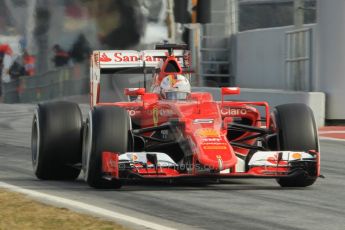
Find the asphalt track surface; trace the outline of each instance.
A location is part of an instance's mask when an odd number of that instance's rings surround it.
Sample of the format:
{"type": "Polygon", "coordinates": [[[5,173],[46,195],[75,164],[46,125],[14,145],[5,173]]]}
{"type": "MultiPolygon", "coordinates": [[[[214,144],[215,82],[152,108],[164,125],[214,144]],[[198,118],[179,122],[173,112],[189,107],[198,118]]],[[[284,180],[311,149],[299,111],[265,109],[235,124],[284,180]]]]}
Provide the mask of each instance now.
{"type": "MultiPolygon", "coordinates": [[[[180,229],[282,229],[345,229],[345,142],[329,140],[321,141],[322,161],[322,173],[327,179],[318,179],[314,185],[308,188],[280,188],[274,180],[268,179],[239,179],[223,181],[223,184],[216,183],[206,184],[174,183],[176,184],[158,183],[130,184],[126,185],[120,190],[97,190],[90,188],[80,179],[74,182],[54,181],[40,181],[35,178],[32,171],[30,147],[31,125],[33,105],[0,105],[0,181],[25,188],[86,203],[160,224],[169,227],[180,229]]],[[[144,229],[139,226],[123,223],[130,227],[144,229]]]]}

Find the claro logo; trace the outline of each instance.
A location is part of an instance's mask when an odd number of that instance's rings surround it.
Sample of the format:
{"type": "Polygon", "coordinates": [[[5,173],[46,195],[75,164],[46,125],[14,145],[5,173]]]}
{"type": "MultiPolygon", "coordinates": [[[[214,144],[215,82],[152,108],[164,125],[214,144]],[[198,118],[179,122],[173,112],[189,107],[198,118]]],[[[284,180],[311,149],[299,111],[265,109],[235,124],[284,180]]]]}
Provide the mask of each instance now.
{"type": "Polygon", "coordinates": [[[245,115],[247,114],[247,110],[242,108],[236,108],[225,107],[221,108],[221,114],[224,116],[238,116],[245,115]]]}

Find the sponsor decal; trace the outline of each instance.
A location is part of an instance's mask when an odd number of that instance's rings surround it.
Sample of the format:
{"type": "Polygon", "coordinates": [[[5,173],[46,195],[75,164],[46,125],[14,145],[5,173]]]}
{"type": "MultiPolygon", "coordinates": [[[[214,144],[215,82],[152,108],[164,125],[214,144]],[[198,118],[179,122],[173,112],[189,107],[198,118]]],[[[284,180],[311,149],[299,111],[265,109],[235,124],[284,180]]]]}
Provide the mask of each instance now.
{"type": "Polygon", "coordinates": [[[217,142],[215,143],[222,141],[222,139],[220,138],[203,138],[202,141],[205,142],[217,142]]]}
{"type": "Polygon", "coordinates": [[[202,149],[207,150],[226,150],[227,148],[227,146],[225,145],[207,145],[202,147],[204,148],[202,149]]]}
{"type": "Polygon", "coordinates": [[[136,115],[136,111],[134,110],[129,110],[128,112],[130,116],[132,116],[136,115]]]}
{"type": "Polygon", "coordinates": [[[203,142],[203,145],[227,145],[223,142],[203,142]]]}
{"type": "Polygon", "coordinates": [[[236,108],[226,107],[222,107],[221,110],[221,115],[226,116],[238,116],[245,115],[247,114],[247,110],[242,108],[236,108]]]}
{"type": "Polygon", "coordinates": [[[159,112],[160,115],[163,116],[170,116],[175,114],[175,112],[171,109],[160,109],[159,112]]]}
{"type": "Polygon", "coordinates": [[[115,168],[116,170],[117,166],[117,161],[112,158],[109,158],[108,164],[111,168],[115,168]]]}
{"type": "Polygon", "coordinates": [[[278,160],[278,154],[280,153],[275,153],[274,155],[267,158],[267,162],[271,163],[272,164],[277,164],[279,163],[279,165],[286,165],[289,164],[285,161],[282,161],[281,158],[279,162],[278,162],[279,158],[278,160]]]}
{"type": "Polygon", "coordinates": [[[144,61],[149,62],[159,62],[162,58],[150,56],[146,56],[144,58],[140,58],[144,61]]]}
{"type": "Polygon", "coordinates": [[[118,164],[118,155],[116,153],[108,152],[103,152],[102,155],[102,168],[103,172],[117,172],[118,164]]]}
{"type": "Polygon", "coordinates": [[[106,53],[102,53],[101,58],[100,56],[100,61],[103,62],[110,62],[112,59],[107,56],[106,53]]]}
{"type": "Polygon", "coordinates": [[[138,55],[124,55],[120,52],[115,52],[114,55],[114,61],[117,62],[135,62],[139,60],[139,59],[138,55]]]}
{"type": "Polygon", "coordinates": [[[162,139],[167,139],[168,138],[169,132],[168,130],[161,130],[161,133],[162,139]]]}
{"type": "Polygon", "coordinates": [[[159,113],[158,108],[154,108],[152,111],[153,119],[154,126],[157,126],[158,125],[159,117],[159,113]]]}
{"type": "Polygon", "coordinates": [[[215,121],[212,119],[196,119],[192,122],[195,124],[211,124],[215,121]]]}
{"type": "Polygon", "coordinates": [[[198,136],[206,138],[216,138],[220,136],[218,131],[214,129],[210,128],[204,128],[202,129],[198,129],[196,132],[198,136]]]}
{"type": "Polygon", "coordinates": [[[301,159],[302,158],[302,154],[297,152],[292,154],[292,158],[297,159],[301,159]]]}
{"type": "MultiPolygon", "coordinates": [[[[161,57],[154,56],[148,55],[138,55],[133,53],[132,55],[125,55],[121,52],[115,52],[114,55],[114,62],[135,62],[139,61],[152,62],[161,62],[159,61],[164,59],[161,57]]],[[[177,59],[179,62],[183,62],[183,58],[182,57],[178,57],[177,59]]],[[[109,57],[110,61],[112,60],[109,57]]]]}
{"type": "Polygon", "coordinates": [[[145,113],[148,115],[153,115],[153,113],[157,113],[156,116],[169,116],[177,114],[172,110],[170,109],[161,109],[155,108],[152,110],[145,110],[145,113]]]}
{"type": "Polygon", "coordinates": [[[135,162],[136,161],[138,161],[138,155],[136,153],[132,153],[131,156],[131,160],[135,162]]]}
{"type": "Polygon", "coordinates": [[[158,62],[163,58],[151,56],[147,56],[129,55],[124,55],[120,52],[115,52],[114,55],[114,61],[117,62],[136,62],[140,60],[148,62],[158,62]]]}

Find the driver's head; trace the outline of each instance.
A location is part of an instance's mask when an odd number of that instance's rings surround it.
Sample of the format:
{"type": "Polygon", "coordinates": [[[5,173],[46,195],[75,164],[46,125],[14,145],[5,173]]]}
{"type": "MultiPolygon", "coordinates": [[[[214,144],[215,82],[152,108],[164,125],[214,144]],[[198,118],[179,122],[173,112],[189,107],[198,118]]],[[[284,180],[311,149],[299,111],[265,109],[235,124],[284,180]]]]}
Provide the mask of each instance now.
{"type": "Polygon", "coordinates": [[[189,82],[187,78],[184,76],[180,74],[170,74],[165,77],[161,82],[160,87],[162,98],[169,100],[186,100],[188,97],[191,91],[191,87],[189,82]]]}

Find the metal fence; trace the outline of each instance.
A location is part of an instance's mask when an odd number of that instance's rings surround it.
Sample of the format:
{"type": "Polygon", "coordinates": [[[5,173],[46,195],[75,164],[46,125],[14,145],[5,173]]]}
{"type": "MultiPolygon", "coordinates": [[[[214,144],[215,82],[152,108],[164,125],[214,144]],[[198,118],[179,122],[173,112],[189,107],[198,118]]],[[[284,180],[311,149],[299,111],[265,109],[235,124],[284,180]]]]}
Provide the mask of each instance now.
{"type": "Polygon", "coordinates": [[[24,76],[12,81],[9,83],[3,83],[3,99],[4,103],[26,103],[50,100],[67,96],[87,94],[89,91],[89,78],[88,69],[82,65],[78,65],[68,68],[62,68],[51,71],[41,75],[29,77],[30,76],[24,76]]]}
{"type": "Polygon", "coordinates": [[[289,31],[285,33],[286,43],[286,57],[285,61],[286,73],[286,81],[287,89],[291,90],[310,91],[312,90],[312,52],[312,28],[304,28],[297,30],[289,31]]]}

